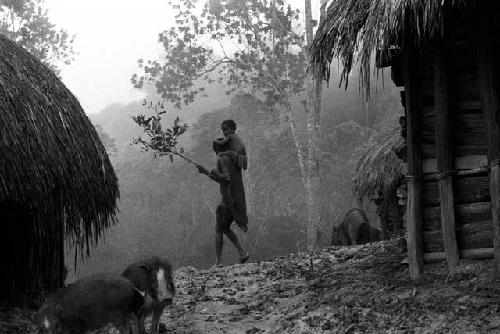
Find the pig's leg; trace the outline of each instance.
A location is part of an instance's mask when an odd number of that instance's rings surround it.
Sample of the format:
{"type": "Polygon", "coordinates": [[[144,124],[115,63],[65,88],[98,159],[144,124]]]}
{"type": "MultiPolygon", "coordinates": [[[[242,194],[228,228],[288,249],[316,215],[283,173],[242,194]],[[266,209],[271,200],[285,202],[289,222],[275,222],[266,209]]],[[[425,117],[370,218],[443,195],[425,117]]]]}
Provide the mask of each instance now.
{"type": "Polygon", "coordinates": [[[146,333],[145,326],[145,320],[146,318],[154,309],[155,304],[159,302],[155,300],[148,296],[145,302],[140,311],[138,319],[139,325],[139,334],[144,334],[146,333]]]}
{"type": "Polygon", "coordinates": [[[357,244],[358,235],[359,233],[357,224],[352,223],[348,224],[348,233],[349,245],[357,245],[358,243],[357,244]]]}
{"type": "Polygon", "coordinates": [[[151,333],[154,334],[158,334],[159,332],[159,323],[160,317],[163,311],[163,305],[160,303],[155,303],[155,305],[153,305],[153,311],[152,318],[151,333]]]}
{"type": "Polygon", "coordinates": [[[131,323],[132,324],[132,328],[131,333],[136,334],[141,334],[140,329],[141,331],[141,324],[140,320],[141,320],[140,316],[133,316],[131,323]]]}
{"type": "Polygon", "coordinates": [[[141,312],[141,313],[138,318],[138,333],[140,334],[144,334],[146,333],[145,328],[145,324],[146,312],[141,312]]]}

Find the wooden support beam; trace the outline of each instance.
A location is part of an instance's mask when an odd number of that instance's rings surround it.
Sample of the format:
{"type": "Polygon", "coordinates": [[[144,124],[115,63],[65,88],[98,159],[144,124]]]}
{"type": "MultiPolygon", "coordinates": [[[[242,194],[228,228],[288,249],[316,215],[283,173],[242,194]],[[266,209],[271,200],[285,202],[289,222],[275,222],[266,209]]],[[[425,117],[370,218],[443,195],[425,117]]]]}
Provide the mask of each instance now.
{"type": "MultiPolygon", "coordinates": [[[[468,171],[473,170],[477,170],[478,172],[483,168],[487,168],[488,164],[488,157],[485,155],[468,155],[470,156],[456,157],[454,160],[454,167],[459,175],[467,175],[468,171]]],[[[426,159],[422,162],[423,167],[422,174],[434,174],[438,172],[437,163],[437,159],[426,159]]]]}
{"type": "MultiPolygon", "coordinates": [[[[476,248],[478,249],[473,249],[459,250],[460,258],[465,259],[481,260],[488,259],[492,259],[494,254],[493,248],[476,248]]],[[[434,263],[441,262],[446,260],[446,256],[444,252],[433,252],[429,253],[424,253],[424,263],[434,263]]]]}
{"type": "MultiPolygon", "coordinates": [[[[489,170],[489,168],[487,167],[481,167],[481,168],[465,170],[459,170],[454,173],[457,176],[475,176],[482,175],[486,174],[489,170]]],[[[437,173],[432,173],[434,174],[430,174],[424,175],[423,179],[425,182],[438,180],[439,178],[439,174],[437,173]]]]}
{"type": "Polygon", "coordinates": [[[421,147],[419,137],[419,125],[420,103],[418,91],[418,81],[416,73],[418,64],[412,50],[406,50],[403,67],[404,75],[405,97],[405,109],[407,125],[407,135],[406,140],[408,148],[408,187],[407,210],[407,225],[409,269],[411,279],[416,280],[420,279],[422,274],[423,268],[422,233],[421,227],[422,223],[421,201],[422,193],[421,175],[422,177],[422,168],[421,147]]]}
{"type": "Polygon", "coordinates": [[[489,188],[491,200],[491,209],[493,229],[495,274],[498,278],[500,275],[500,167],[498,163],[500,158],[500,121],[499,108],[500,104],[499,99],[499,85],[494,63],[497,59],[488,38],[490,29],[490,21],[488,13],[483,9],[480,21],[481,27],[478,35],[481,36],[478,45],[478,65],[479,83],[483,108],[488,136],[488,158],[490,165],[490,177],[489,188]]]}
{"type": "MultiPolygon", "coordinates": [[[[465,224],[475,223],[481,221],[491,221],[491,202],[474,202],[476,203],[455,204],[456,225],[457,229],[465,224]]],[[[423,209],[423,231],[434,231],[440,229],[441,223],[441,211],[439,205],[434,207],[428,207],[423,209]]]]}
{"type": "Polygon", "coordinates": [[[453,275],[459,263],[459,258],[456,235],[455,222],[454,197],[453,184],[454,161],[452,135],[450,110],[448,100],[448,74],[446,70],[445,55],[438,41],[435,45],[434,64],[434,96],[436,115],[436,143],[437,151],[438,179],[441,213],[441,226],[446,257],[449,273],[453,275]]]}

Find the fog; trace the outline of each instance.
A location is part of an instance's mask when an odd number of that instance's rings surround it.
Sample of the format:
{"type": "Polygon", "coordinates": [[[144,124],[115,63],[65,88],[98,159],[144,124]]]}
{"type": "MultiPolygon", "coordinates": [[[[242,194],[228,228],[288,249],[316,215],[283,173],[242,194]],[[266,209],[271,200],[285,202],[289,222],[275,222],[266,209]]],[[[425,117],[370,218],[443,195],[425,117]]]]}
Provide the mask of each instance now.
{"type": "MultiPolygon", "coordinates": [[[[174,14],[167,0],[148,0],[146,5],[139,5],[137,1],[127,0],[108,0],[104,1],[96,0],[83,1],[79,0],[45,0],[45,6],[49,11],[49,16],[52,22],[58,26],[67,29],[69,33],[75,35],[74,45],[77,53],[74,62],[61,68],[61,76],[63,81],[78,98],[87,113],[97,113],[112,103],[126,103],[134,101],[145,95],[131,87],[129,81],[131,74],[137,71],[137,60],[141,58],[157,58],[161,52],[161,48],[158,42],[158,34],[164,30],[170,28],[174,14]]],[[[290,4],[297,8],[303,8],[303,0],[288,0],[290,4]]],[[[313,7],[316,17],[319,12],[319,4],[314,1],[313,7]]]]}
{"type": "MultiPolygon", "coordinates": [[[[154,157],[153,152],[144,152],[130,142],[143,132],[131,117],[139,114],[151,114],[142,101],[162,101],[161,95],[151,84],[138,89],[130,83],[131,75],[145,73],[137,64],[138,59],[161,61],[166,51],[158,41],[158,34],[170,28],[175,21],[173,9],[163,0],[152,0],[143,5],[130,1],[74,1],[52,0],[46,2],[53,22],[75,35],[75,59],[70,65],[61,67],[61,79],[79,99],[91,120],[98,128],[119,179],[120,193],[118,223],[107,231],[97,247],[91,249],[90,257],[80,261],[75,272],[72,261],[68,261],[69,280],[102,271],[119,271],[132,261],[152,255],[160,255],[171,259],[175,267],[190,266],[205,268],[214,263],[215,210],[220,200],[219,185],[197,171],[195,167],[178,158],[172,162],[166,157],[154,157]]],[[[167,126],[178,116],[189,125],[188,132],[181,136],[179,146],[184,148],[187,156],[209,169],[215,168],[216,156],[212,150],[212,140],[222,136],[219,125],[223,119],[234,119],[237,124],[237,132],[246,145],[250,168],[243,173],[249,220],[249,233],[243,233],[232,225],[254,262],[307,250],[305,192],[296,146],[307,146],[307,127],[303,101],[308,98],[305,91],[290,95],[291,110],[297,126],[297,133],[293,135],[279,105],[267,105],[260,93],[239,88],[227,94],[228,85],[198,79],[194,85],[206,89],[180,111],[168,103],[168,113],[162,117],[162,125],[167,126]]],[[[387,70],[374,71],[371,83],[371,98],[368,103],[361,92],[357,67],[352,71],[348,88],[338,87],[341,67],[334,61],[330,83],[323,86],[322,99],[320,148],[321,154],[320,186],[318,200],[320,215],[320,242],[323,247],[330,243],[331,228],[351,208],[359,205],[353,195],[351,180],[359,158],[373,145],[396,127],[401,111],[399,92],[390,79],[387,70]]],[[[223,264],[237,263],[239,254],[230,246],[225,246],[223,256],[223,264]]],[[[374,226],[379,224],[372,203],[366,201],[362,204],[374,226]]],[[[302,11],[303,1],[295,0],[288,3],[302,11]]],[[[313,1],[313,17],[319,17],[319,4],[313,1]]],[[[72,259],[72,249],[68,249],[68,259],[72,259]]],[[[229,80],[227,72],[221,76],[229,80]]]]}

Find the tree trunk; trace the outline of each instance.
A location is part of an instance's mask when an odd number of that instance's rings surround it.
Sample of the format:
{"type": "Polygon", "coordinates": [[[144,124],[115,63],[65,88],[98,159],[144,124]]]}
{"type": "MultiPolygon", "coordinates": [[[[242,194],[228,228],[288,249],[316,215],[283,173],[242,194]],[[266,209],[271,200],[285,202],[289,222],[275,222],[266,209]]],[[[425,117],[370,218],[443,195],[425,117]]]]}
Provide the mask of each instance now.
{"type": "MultiPolygon", "coordinates": [[[[304,105],[307,113],[307,124],[308,152],[305,171],[305,183],[307,216],[307,232],[308,250],[311,251],[319,247],[321,243],[320,222],[320,203],[319,199],[320,177],[320,160],[321,156],[320,145],[320,126],[322,85],[321,78],[318,71],[310,71],[311,75],[316,75],[308,80],[307,85],[307,90],[308,98],[307,105],[304,105]]],[[[312,15],[311,0],[305,0],[305,9],[306,43],[308,47],[312,44],[313,38],[313,22],[312,15]]],[[[326,0],[321,0],[321,19],[323,19],[326,0]]]]}

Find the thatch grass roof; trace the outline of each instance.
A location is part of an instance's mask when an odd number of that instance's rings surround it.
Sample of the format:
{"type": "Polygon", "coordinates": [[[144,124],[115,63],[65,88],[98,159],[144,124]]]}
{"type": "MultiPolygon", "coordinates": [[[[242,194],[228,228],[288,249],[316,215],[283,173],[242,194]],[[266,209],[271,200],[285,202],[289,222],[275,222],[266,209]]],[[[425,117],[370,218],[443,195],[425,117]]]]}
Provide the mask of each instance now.
{"type": "Polygon", "coordinates": [[[368,198],[372,198],[378,195],[378,191],[384,192],[398,185],[403,175],[403,168],[402,161],[396,156],[395,151],[403,147],[404,143],[404,139],[400,136],[399,129],[396,129],[373,146],[360,158],[353,179],[353,189],[354,193],[359,199],[368,198]]]}
{"type": "Polygon", "coordinates": [[[39,61],[15,43],[0,34],[0,203],[13,203],[20,205],[34,216],[36,239],[45,239],[50,231],[64,228],[66,235],[82,247],[92,242],[96,242],[104,229],[115,221],[116,203],[119,193],[116,175],[96,131],[87,117],[78,101],[57,77],[39,61]]]}
{"type": "Polygon", "coordinates": [[[419,46],[442,33],[443,23],[443,14],[446,9],[470,6],[474,5],[478,0],[333,0],[327,10],[326,19],[322,21],[316,33],[311,49],[311,66],[313,71],[320,71],[323,79],[328,80],[330,75],[329,67],[333,58],[337,58],[343,63],[343,70],[340,81],[347,85],[348,75],[356,61],[360,61],[361,81],[369,89],[370,69],[370,60],[372,53],[376,50],[385,50],[394,45],[403,46],[406,39],[419,46]]]}

